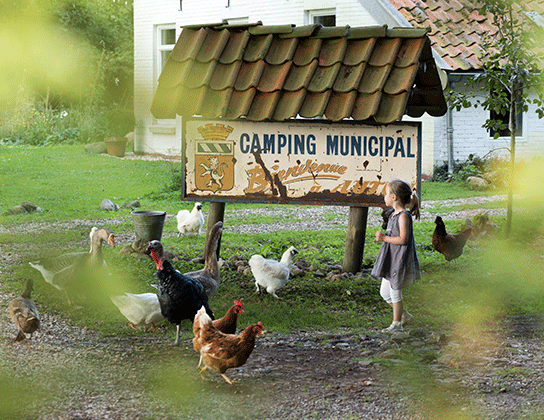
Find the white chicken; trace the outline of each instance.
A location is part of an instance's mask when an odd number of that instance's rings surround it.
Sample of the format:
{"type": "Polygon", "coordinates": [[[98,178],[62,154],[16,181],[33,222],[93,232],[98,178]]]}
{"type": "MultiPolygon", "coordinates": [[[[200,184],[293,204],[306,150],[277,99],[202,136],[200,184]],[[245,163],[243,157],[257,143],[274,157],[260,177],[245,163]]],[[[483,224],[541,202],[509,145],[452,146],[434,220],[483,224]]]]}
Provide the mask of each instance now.
{"type": "Polygon", "coordinates": [[[294,256],[299,252],[295,247],[291,246],[283,254],[281,261],[266,259],[263,256],[255,254],[250,258],[249,263],[252,272],[255,279],[256,291],[260,294],[260,287],[264,288],[270,294],[279,300],[279,298],[276,294],[277,290],[285,285],[289,278],[290,274],[290,265],[294,256]]]}
{"type": "Polygon", "coordinates": [[[184,235],[183,236],[191,234],[194,235],[198,235],[202,233],[202,228],[204,224],[204,216],[202,212],[202,205],[200,202],[196,202],[191,212],[187,210],[181,210],[177,213],[176,217],[177,221],[177,228],[179,232],[178,236],[184,235]]]}
{"type": "Polygon", "coordinates": [[[160,322],[165,319],[161,312],[159,301],[156,293],[145,293],[139,294],[125,293],[125,295],[113,296],[110,298],[120,311],[127,319],[131,328],[136,329],[136,325],[151,325],[152,329],[156,332],[155,324],[160,322]]]}

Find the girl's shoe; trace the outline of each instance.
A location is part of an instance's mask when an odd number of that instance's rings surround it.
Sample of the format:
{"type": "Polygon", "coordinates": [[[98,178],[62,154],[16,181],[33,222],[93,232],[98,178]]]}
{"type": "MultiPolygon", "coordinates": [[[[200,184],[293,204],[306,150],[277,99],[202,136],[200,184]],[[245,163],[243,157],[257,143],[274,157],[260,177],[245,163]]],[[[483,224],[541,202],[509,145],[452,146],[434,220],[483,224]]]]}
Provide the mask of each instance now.
{"type": "Polygon", "coordinates": [[[382,333],[402,332],[403,330],[403,328],[401,322],[397,321],[393,321],[391,325],[388,328],[382,329],[382,333]]]}
{"type": "Polygon", "coordinates": [[[404,309],[401,319],[401,325],[404,326],[412,322],[414,317],[408,312],[405,310],[404,309]]]}

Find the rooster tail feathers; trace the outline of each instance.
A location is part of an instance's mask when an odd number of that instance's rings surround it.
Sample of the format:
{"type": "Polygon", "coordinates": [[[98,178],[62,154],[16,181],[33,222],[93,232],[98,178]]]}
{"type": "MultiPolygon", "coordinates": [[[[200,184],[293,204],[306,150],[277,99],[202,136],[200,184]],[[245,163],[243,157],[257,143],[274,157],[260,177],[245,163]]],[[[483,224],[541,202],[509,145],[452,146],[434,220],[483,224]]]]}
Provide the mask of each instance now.
{"type": "Polygon", "coordinates": [[[215,320],[215,318],[213,312],[209,306],[207,302],[206,303],[204,306],[207,314],[210,318],[211,320],[215,320]]]}

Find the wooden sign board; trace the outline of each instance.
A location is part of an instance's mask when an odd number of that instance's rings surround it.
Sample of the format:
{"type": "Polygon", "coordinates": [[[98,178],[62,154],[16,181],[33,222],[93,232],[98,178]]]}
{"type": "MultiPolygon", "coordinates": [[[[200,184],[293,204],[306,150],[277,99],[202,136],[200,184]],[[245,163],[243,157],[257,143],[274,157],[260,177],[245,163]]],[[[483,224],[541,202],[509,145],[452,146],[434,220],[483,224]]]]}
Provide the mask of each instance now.
{"type": "Polygon", "coordinates": [[[184,122],[182,151],[184,156],[182,196],[189,200],[228,202],[236,201],[293,204],[316,204],[362,206],[384,206],[383,196],[386,183],[391,179],[400,178],[409,182],[414,190],[420,191],[421,145],[421,122],[399,123],[385,126],[355,123],[336,123],[316,121],[260,122],[189,119],[184,122]]]}

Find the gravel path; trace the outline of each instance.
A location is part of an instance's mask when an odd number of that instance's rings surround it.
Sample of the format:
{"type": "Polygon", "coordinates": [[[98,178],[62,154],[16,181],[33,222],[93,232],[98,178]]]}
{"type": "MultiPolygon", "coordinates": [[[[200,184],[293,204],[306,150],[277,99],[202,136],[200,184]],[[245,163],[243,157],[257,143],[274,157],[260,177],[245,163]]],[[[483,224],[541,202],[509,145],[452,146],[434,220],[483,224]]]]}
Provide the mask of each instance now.
{"type": "MultiPolygon", "coordinates": [[[[454,413],[462,418],[515,419],[543,412],[544,351],[541,346],[542,319],[527,317],[511,318],[506,325],[490,330],[477,339],[461,336],[446,337],[438,332],[414,330],[392,337],[373,330],[363,334],[331,334],[301,331],[285,334],[269,332],[258,340],[256,348],[245,367],[227,372],[231,378],[241,382],[229,387],[218,375],[210,375],[204,382],[195,371],[198,358],[188,338],[175,348],[164,326],[159,332],[131,337],[104,337],[88,329],[77,327],[57,313],[41,309],[42,327],[31,340],[14,343],[15,331],[7,315],[0,317],[0,378],[8,384],[0,394],[0,418],[77,419],[305,419],[309,418],[340,419],[354,418],[395,419],[452,418],[454,413]],[[432,362],[422,365],[429,371],[411,373],[404,360],[407,353],[432,362]],[[441,406],[426,404],[434,391],[440,392],[441,406]],[[428,387],[414,388],[409,381],[421,381],[425,378],[433,380],[428,387]]],[[[226,210],[226,219],[250,215],[277,216],[292,222],[258,224],[226,229],[231,231],[260,232],[281,229],[326,229],[347,225],[348,208],[302,206],[288,214],[277,209],[226,210]]],[[[0,244],[0,273],[9,273],[12,265],[25,261],[24,243],[0,244]]],[[[482,198],[423,203],[423,220],[434,220],[433,210],[442,211],[446,206],[505,199],[499,196],[482,198]]],[[[64,230],[72,223],[91,226],[100,222],[86,220],[55,224],[35,223],[17,226],[18,233],[55,229],[64,230]]],[[[8,302],[15,296],[7,294],[0,283],[0,305],[6,315],[8,302]]],[[[478,211],[466,210],[448,214],[448,218],[461,219],[474,216],[478,211]]],[[[369,213],[369,226],[381,224],[378,210],[369,213]]],[[[491,215],[501,214],[503,210],[488,210],[491,215]]],[[[127,235],[121,242],[129,242],[134,239],[127,235]]],[[[0,226],[0,233],[10,232],[7,228],[0,226]]]]}

